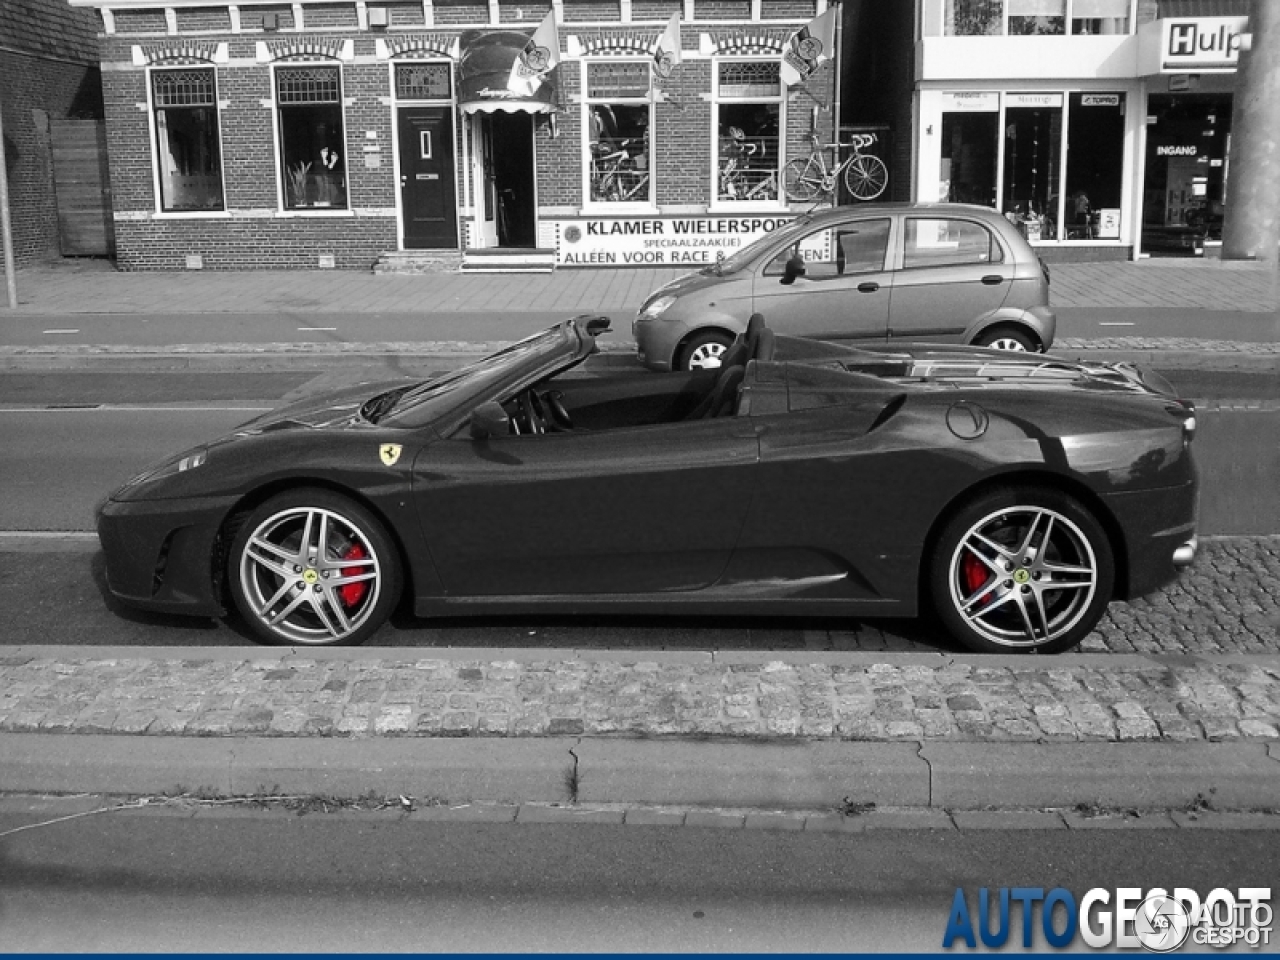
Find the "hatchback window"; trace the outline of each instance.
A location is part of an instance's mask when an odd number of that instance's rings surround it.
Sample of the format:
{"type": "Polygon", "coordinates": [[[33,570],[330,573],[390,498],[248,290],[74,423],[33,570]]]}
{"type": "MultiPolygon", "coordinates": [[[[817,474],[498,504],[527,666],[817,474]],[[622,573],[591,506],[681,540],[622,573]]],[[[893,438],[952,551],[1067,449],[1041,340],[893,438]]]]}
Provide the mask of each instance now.
{"type": "MultiPolygon", "coordinates": [[[[846,223],[816,231],[800,239],[798,252],[805,262],[805,277],[810,280],[830,279],[835,277],[883,271],[890,230],[890,218],[877,218],[846,223]]],[[[795,245],[790,245],[778,253],[765,271],[765,275],[781,275],[788,259],[797,252],[795,245]]]]}
{"type": "Polygon", "coordinates": [[[937,218],[907,218],[905,225],[905,245],[903,263],[904,268],[993,263],[1003,261],[1002,249],[988,230],[983,226],[972,221],[937,218]]]}

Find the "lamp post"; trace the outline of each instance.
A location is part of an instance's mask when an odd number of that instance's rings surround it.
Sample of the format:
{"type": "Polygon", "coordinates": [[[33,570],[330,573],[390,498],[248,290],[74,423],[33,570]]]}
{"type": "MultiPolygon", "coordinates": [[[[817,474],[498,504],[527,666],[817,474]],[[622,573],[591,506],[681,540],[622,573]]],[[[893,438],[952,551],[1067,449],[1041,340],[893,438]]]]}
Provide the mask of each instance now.
{"type": "Polygon", "coordinates": [[[1237,90],[1233,99],[1232,140],[1223,232],[1223,259],[1252,259],[1276,263],[1280,241],[1280,4],[1273,0],[1252,0],[1249,22],[1250,41],[1242,46],[1239,58],[1237,90]]]}
{"type": "Polygon", "coordinates": [[[3,107],[0,103],[0,234],[5,262],[5,269],[8,307],[13,310],[18,307],[12,231],[10,217],[7,175],[7,160],[4,149],[3,116],[3,107]]]}

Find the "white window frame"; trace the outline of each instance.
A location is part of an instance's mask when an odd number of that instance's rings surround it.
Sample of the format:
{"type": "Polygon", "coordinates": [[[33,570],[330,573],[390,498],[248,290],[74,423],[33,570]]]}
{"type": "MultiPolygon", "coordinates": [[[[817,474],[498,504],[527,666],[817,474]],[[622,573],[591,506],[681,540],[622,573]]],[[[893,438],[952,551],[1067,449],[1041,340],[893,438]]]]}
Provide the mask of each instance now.
{"type": "Polygon", "coordinates": [[[218,98],[218,78],[216,65],[210,64],[162,64],[149,67],[145,70],[154,207],[155,216],[168,219],[222,219],[230,216],[227,192],[227,181],[224,154],[224,138],[221,120],[221,103],[218,98]],[[161,186],[158,129],[153,81],[153,74],[194,69],[211,71],[214,75],[214,105],[218,136],[218,165],[221,181],[222,204],[221,209],[165,211],[161,186]]]}
{"type": "Polygon", "coordinates": [[[729,63],[749,63],[756,62],[781,64],[781,57],[738,56],[719,56],[712,58],[712,94],[710,115],[711,163],[709,173],[710,207],[712,211],[768,210],[773,211],[787,209],[783,180],[787,123],[787,109],[786,86],[779,75],[777,95],[741,97],[724,96],[721,90],[721,65],[729,63]],[[778,137],[774,160],[777,191],[775,198],[763,200],[754,198],[743,199],[720,199],[720,171],[721,161],[720,108],[725,103],[757,103],[778,105],[778,137]]]}
{"type": "Polygon", "coordinates": [[[277,218],[307,217],[355,217],[351,196],[350,161],[348,146],[348,125],[346,117],[346,78],[340,62],[330,59],[286,61],[271,64],[270,81],[271,85],[272,151],[277,189],[277,218]],[[344,170],[346,174],[346,206],[340,207],[290,209],[286,204],[287,188],[284,177],[284,163],[280,121],[280,103],[278,97],[277,72],[282,69],[310,68],[321,67],[337,69],[339,78],[339,90],[338,105],[342,121],[343,150],[349,155],[343,157],[344,170]]]}
{"type": "Polygon", "coordinates": [[[581,131],[580,164],[583,213],[656,214],[657,181],[655,156],[654,117],[653,77],[648,57],[585,57],[581,62],[581,131]],[[644,106],[648,117],[647,125],[650,132],[647,157],[648,167],[648,195],[644,200],[607,201],[593,200],[591,186],[592,155],[591,151],[592,107],[602,103],[613,105],[644,106]],[[594,98],[590,96],[589,73],[592,66],[602,64],[640,64],[647,70],[649,79],[648,92],[645,96],[627,97],[594,98]]]}

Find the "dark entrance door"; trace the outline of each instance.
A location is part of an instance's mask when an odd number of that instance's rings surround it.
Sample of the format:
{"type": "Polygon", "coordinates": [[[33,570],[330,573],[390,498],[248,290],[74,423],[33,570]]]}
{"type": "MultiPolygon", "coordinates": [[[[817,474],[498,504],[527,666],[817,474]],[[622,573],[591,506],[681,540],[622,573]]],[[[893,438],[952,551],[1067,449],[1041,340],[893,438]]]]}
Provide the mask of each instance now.
{"type": "Polygon", "coordinates": [[[404,248],[409,249],[438,248],[458,248],[457,213],[453,142],[453,121],[451,107],[400,107],[398,117],[402,209],[404,213],[404,248]]]}
{"type": "Polygon", "coordinates": [[[495,112],[484,117],[489,125],[490,167],[496,211],[498,247],[532,248],[536,246],[536,202],[534,182],[533,117],[526,113],[495,112]]]}

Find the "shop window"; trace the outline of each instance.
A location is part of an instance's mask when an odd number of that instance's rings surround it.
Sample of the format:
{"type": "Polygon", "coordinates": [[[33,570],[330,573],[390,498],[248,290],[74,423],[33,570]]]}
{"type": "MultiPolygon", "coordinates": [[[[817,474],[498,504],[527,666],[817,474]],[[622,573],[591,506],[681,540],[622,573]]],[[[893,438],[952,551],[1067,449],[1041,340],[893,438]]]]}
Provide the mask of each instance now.
{"type": "Polygon", "coordinates": [[[218,211],[225,210],[214,68],[186,68],[178,70],[156,70],[151,73],[152,97],[156,137],[156,158],[160,191],[160,208],[162,212],[218,211]]]}
{"type": "Polygon", "coordinates": [[[781,128],[782,88],[779,61],[725,61],[718,64],[714,121],[718,131],[715,165],[716,172],[715,197],[720,202],[777,202],[780,196],[779,184],[782,157],[779,136],[781,128]]]}
{"type": "Polygon", "coordinates": [[[937,218],[908,218],[905,223],[905,240],[903,268],[915,268],[993,263],[1003,261],[1003,250],[985,227],[972,221],[937,218]]]}
{"type": "Polygon", "coordinates": [[[1067,240],[1118,239],[1123,179],[1125,96],[1121,93],[1075,93],[1070,96],[1067,135],[1070,148],[1065,174],[1065,202],[1062,215],[1063,234],[1067,240]]]}
{"type": "Polygon", "coordinates": [[[326,66],[278,67],[275,76],[280,142],[281,172],[285,187],[285,208],[289,210],[343,208],[347,207],[347,191],[345,174],[345,146],[341,93],[340,68],[326,66]]]}
{"type": "Polygon", "coordinates": [[[945,24],[944,33],[950,36],[969,36],[998,35],[1003,32],[1003,0],[946,0],[944,11],[945,24]]]}
{"type": "Polygon", "coordinates": [[[1008,0],[1008,34],[1013,35],[1060,35],[1066,32],[1066,10],[1067,0],[1008,0]]]}
{"type": "Polygon", "coordinates": [[[586,111],[585,134],[587,138],[587,194],[590,202],[651,204],[653,196],[651,143],[649,134],[651,118],[650,85],[650,67],[648,61],[614,61],[587,63],[586,111]]]}
{"type": "Polygon", "coordinates": [[[451,80],[451,68],[449,64],[396,64],[395,69],[396,96],[398,100],[448,100],[452,97],[451,80]]]}
{"type": "Polygon", "coordinates": [[[1072,34],[1089,35],[1127,34],[1129,30],[1129,18],[1130,0],[1071,0],[1072,34]]]}
{"type": "MultiPolygon", "coordinates": [[[[1005,114],[1004,179],[1001,208],[1010,219],[1021,226],[1030,239],[1056,239],[1056,215],[1058,182],[1061,173],[1060,150],[1062,117],[1061,94],[1032,94],[1024,96],[1054,104],[1049,106],[1009,106],[1005,114]]],[[[1011,100],[1025,95],[1008,95],[1011,100]]]]}
{"type": "Polygon", "coordinates": [[[941,180],[938,198],[945,201],[968,203],[995,207],[997,200],[996,177],[997,172],[998,112],[992,111],[978,113],[952,112],[944,113],[941,128],[941,180]]]}

